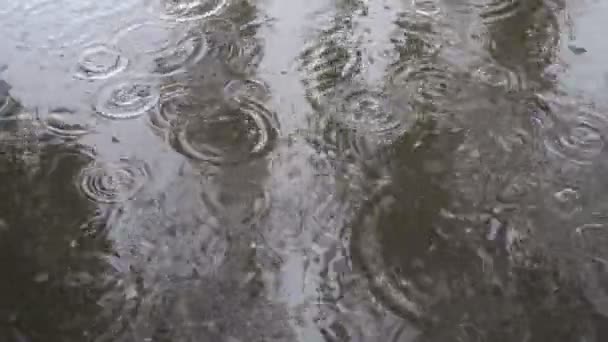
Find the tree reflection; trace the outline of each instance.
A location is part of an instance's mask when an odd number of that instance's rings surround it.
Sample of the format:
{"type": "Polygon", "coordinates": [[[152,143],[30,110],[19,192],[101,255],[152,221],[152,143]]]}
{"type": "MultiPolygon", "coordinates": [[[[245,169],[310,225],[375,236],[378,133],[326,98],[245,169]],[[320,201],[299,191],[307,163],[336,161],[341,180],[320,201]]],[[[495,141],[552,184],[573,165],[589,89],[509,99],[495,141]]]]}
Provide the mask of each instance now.
{"type": "MultiPolygon", "coordinates": [[[[0,284],[0,340],[5,341],[80,341],[88,339],[95,333],[100,308],[96,303],[102,292],[105,269],[97,254],[108,250],[109,245],[103,234],[103,225],[85,229],[88,222],[97,215],[97,207],[80,192],[75,181],[83,167],[91,161],[91,155],[76,145],[54,145],[24,138],[23,131],[15,131],[3,125],[0,161],[0,191],[4,196],[0,203],[0,270],[3,280],[0,284]]],[[[28,123],[11,121],[20,128],[25,129],[28,123]]]]}

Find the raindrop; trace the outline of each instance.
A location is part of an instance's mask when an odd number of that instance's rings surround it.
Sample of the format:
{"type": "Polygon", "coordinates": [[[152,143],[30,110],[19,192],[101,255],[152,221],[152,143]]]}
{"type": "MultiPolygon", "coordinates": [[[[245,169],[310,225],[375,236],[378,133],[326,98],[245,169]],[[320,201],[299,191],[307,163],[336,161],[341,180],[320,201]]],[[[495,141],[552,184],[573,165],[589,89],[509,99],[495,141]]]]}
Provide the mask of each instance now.
{"type": "Polygon", "coordinates": [[[95,162],[81,172],[79,177],[80,187],[84,194],[92,200],[101,203],[113,203],[126,201],[134,196],[142,188],[149,178],[149,171],[147,165],[142,161],[127,159],[123,159],[117,162],[95,162]]]}
{"type": "Polygon", "coordinates": [[[75,77],[82,79],[87,79],[91,80],[100,79],[107,79],[125,70],[128,64],[128,60],[124,57],[121,56],[120,52],[110,47],[103,45],[97,45],[86,48],[79,59],[75,73],[75,77]]]}
{"type": "Polygon", "coordinates": [[[156,106],[159,100],[160,96],[159,86],[151,80],[140,78],[122,80],[114,81],[107,84],[99,91],[94,108],[99,115],[109,119],[130,119],[138,117],[146,113],[156,106]]]}
{"type": "Polygon", "coordinates": [[[223,103],[208,107],[212,111],[203,115],[190,116],[183,119],[173,139],[173,145],[179,152],[195,160],[210,162],[216,164],[239,163],[258,158],[267,153],[272,148],[278,133],[273,113],[259,103],[252,101],[243,101],[238,109],[230,108],[223,103]]]}

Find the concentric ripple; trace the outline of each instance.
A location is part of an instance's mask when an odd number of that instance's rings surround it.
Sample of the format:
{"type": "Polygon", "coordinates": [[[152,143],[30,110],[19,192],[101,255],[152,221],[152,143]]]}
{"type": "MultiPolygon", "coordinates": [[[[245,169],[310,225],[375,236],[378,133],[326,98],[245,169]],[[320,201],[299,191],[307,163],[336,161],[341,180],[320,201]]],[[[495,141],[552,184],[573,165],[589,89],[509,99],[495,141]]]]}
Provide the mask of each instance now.
{"type": "Polygon", "coordinates": [[[231,108],[225,104],[218,104],[214,106],[209,106],[212,112],[205,115],[197,115],[184,118],[180,126],[174,135],[173,144],[178,151],[195,160],[210,162],[216,164],[226,164],[239,163],[258,158],[270,151],[277,137],[278,131],[274,115],[262,105],[253,101],[242,101],[237,109],[231,108]]]}
{"type": "Polygon", "coordinates": [[[187,88],[180,84],[177,83],[164,86],[161,89],[161,97],[159,103],[158,110],[150,111],[150,120],[153,127],[162,130],[168,129],[171,125],[176,123],[178,118],[185,115],[192,114],[193,109],[196,112],[203,104],[199,102],[187,88]]]}
{"type": "Polygon", "coordinates": [[[565,161],[580,165],[590,164],[603,150],[605,145],[606,135],[608,128],[608,118],[604,115],[597,112],[590,106],[575,100],[569,101],[546,98],[545,102],[551,112],[553,120],[543,127],[544,133],[544,144],[547,151],[550,155],[565,161]]]}
{"type": "Polygon", "coordinates": [[[156,0],[152,0],[151,9],[155,14],[159,15],[162,19],[181,22],[191,21],[195,21],[215,16],[222,13],[225,8],[229,5],[229,0],[156,0]]]}
{"type": "Polygon", "coordinates": [[[358,133],[366,135],[371,133],[376,138],[383,141],[391,141],[401,136],[408,129],[408,119],[412,120],[412,110],[408,104],[397,98],[390,97],[378,91],[359,89],[345,91],[338,98],[335,110],[332,114],[336,116],[336,120],[341,122],[358,133]]]}
{"type": "Polygon", "coordinates": [[[120,52],[111,47],[103,45],[97,45],[86,48],[80,57],[75,72],[75,77],[82,79],[87,79],[91,80],[100,79],[107,79],[125,70],[128,64],[128,58],[121,56],[120,52]]]}
{"type": "Polygon", "coordinates": [[[206,39],[201,29],[193,26],[181,25],[177,26],[166,23],[148,22],[143,22],[128,27],[120,31],[114,38],[114,44],[126,53],[127,57],[131,58],[136,67],[150,73],[164,75],[171,75],[185,71],[198,62],[208,53],[206,39]]]}
{"type": "Polygon", "coordinates": [[[79,178],[80,187],[84,194],[92,200],[101,203],[113,203],[122,202],[132,198],[137,194],[149,179],[149,171],[147,165],[142,161],[127,159],[121,159],[120,161],[104,163],[100,162],[95,162],[81,172],[79,178]]]}
{"type": "Polygon", "coordinates": [[[94,124],[93,118],[86,113],[79,113],[77,110],[65,107],[57,107],[46,110],[37,112],[37,119],[46,129],[49,132],[53,135],[65,138],[78,138],[91,132],[94,124]]]}
{"type": "Polygon", "coordinates": [[[154,81],[143,78],[134,78],[132,79],[120,80],[111,82],[102,87],[97,95],[94,108],[99,115],[109,119],[130,119],[138,117],[146,113],[156,106],[160,98],[160,92],[159,87],[154,81]]]}

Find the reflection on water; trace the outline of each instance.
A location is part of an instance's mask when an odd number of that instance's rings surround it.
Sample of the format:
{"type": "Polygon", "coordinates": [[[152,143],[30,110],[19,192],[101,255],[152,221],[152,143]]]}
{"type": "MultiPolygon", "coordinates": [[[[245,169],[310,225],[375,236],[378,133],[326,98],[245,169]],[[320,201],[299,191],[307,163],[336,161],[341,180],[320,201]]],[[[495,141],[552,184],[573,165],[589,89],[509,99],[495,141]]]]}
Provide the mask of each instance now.
{"type": "Polygon", "coordinates": [[[592,1],[544,0],[370,1],[314,0],[304,4],[247,0],[21,1],[0,0],[0,190],[0,341],[180,342],[185,341],[506,341],[605,341],[608,337],[607,216],[605,142],[608,125],[605,98],[604,48],[591,26],[599,26],[607,7],[592,1]]]}

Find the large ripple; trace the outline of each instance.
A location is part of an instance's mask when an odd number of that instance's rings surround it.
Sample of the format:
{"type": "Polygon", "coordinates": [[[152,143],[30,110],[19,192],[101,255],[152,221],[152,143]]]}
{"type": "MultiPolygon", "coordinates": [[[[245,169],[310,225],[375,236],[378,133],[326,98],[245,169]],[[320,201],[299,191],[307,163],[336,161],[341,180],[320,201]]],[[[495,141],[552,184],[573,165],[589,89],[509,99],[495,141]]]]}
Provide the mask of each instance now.
{"type": "Polygon", "coordinates": [[[235,108],[222,103],[206,108],[202,108],[200,114],[184,117],[177,129],[172,140],[173,146],[181,153],[195,160],[209,162],[216,164],[227,164],[240,163],[259,158],[271,150],[277,137],[278,131],[274,115],[263,104],[253,101],[240,101],[240,106],[235,108]]]}

